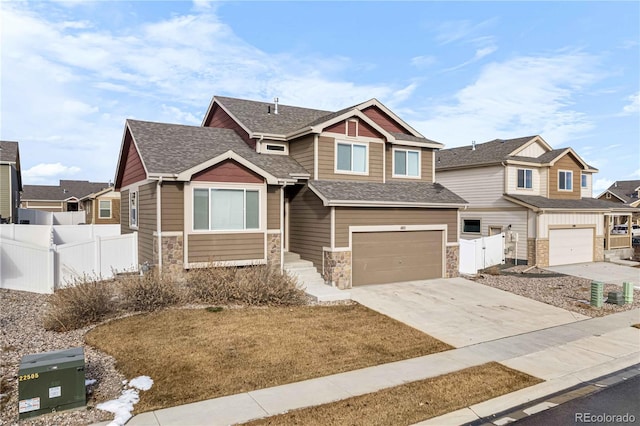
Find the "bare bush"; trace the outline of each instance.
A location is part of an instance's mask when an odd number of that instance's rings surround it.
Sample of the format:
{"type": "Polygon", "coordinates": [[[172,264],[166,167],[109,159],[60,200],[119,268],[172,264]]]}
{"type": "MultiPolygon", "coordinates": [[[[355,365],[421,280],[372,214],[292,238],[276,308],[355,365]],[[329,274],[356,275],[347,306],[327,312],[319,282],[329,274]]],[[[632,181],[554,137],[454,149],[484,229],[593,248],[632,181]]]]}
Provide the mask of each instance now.
{"type": "Polygon", "coordinates": [[[101,321],[111,314],[117,311],[117,303],[114,298],[114,292],[113,283],[109,281],[101,281],[97,277],[89,278],[85,276],[56,291],[54,295],[49,299],[49,307],[43,318],[43,324],[46,330],[68,331],[101,321]]]}
{"type": "Polygon", "coordinates": [[[148,312],[175,305],[180,303],[182,299],[181,294],[181,290],[176,282],[160,274],[154,270],[148,272],[143,275],[129,275],[121,277],[117,280],[119,289],[122,295],[122,303],[124,308],[134,311],[139,311],[148,312]]]}
{"type": "Polygon", "coordinates": [[[276,306],[285,306],[306,304],[307,300],[305,293],[301,290],[294,278],[276,268],[264,265],[257,266],[237,267],[211,267],[190,271],[187,280],[187,286],[189,294],[195,301],[214,304],[229,305],[261,306],[265,305],[276,306]]]}

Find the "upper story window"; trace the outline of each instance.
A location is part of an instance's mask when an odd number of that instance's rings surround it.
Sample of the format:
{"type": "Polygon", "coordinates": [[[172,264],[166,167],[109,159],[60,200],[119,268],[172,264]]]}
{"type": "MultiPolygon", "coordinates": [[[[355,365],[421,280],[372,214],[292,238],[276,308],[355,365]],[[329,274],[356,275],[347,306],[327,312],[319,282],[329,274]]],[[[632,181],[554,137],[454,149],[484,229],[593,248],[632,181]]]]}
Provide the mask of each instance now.
{"type": "Polygon", "coordinates": [[[366,144],[343,142],[336,142],[336,153],[335,164],[336,172],[359,174],[368,174],[368,147],[366,144]]]}
{"type": "Polygon", "coordinates": [[[571,171],[566,171],[560,170],[558,173],[558,190],[568,191],[572,191],[572,180],[573,172],[571,171]]]}
{"type": "Polygon", "coordinates": [[[587,176],[586,174],[581,174],[581,188],[586,188],[588,187],[588,183],[587,176]]]}
{"type": "Polygon", "coordinates": [[[103,219],[107,219],[111,218],[111,200],[99,200],[99,218],[103,219]]]}
{"type": "Polygon", "coordinates": [[[131,191],[129,197],[129,208],[130,212],[129,219],[129,227],[138,227],[138,214],[137,216],[138,208],[138,191],[131,191]]]}
{"type": "Polygon", "coordinates": [[[463,232],[466,233],[480,233],[481,231],[481,221],[478,219],[464,219],[463,222],[463,232]]]}
{"type": "Polygon", "coordinates": [[[260,190],[240,189],[195,188],[193,194],[193,230],[244,230],[260,228],[260,190]]]}
{"type": "Polygon", "coordinates": [[[393,151],[393,177],[405,177],[420,178],[420,159],[421,151],[417,150],[395,149],[393,151]]]}
{"type": "Polygon", "coordinates": [[[532,189],[532,169],[517,169],[517,188],[522,189],[532,189]]]}

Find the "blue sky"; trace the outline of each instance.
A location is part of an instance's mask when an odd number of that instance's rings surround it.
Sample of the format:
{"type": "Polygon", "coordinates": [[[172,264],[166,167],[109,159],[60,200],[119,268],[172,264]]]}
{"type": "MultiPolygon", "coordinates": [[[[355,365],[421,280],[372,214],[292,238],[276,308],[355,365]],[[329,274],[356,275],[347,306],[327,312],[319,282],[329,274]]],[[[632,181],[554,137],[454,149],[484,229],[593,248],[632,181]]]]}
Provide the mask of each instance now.
{"type": "Polygon", "coordinates": [[[39,1],[35,2],[1,2],[1,71],[0,138],[19,141],[24,184],[57,184],[59,179],[113,180],[125,118],[199,125],[214,94],[267,101],[277,96],[283,104],[335,110],[376,97],[424,135],[452,147],[496,139],[539,134],[554,148],[572,146],[587,162],[600,170],[595,179],[594,196],[617,180],[640,179],[640,2],[265,2],[39,1]]]}

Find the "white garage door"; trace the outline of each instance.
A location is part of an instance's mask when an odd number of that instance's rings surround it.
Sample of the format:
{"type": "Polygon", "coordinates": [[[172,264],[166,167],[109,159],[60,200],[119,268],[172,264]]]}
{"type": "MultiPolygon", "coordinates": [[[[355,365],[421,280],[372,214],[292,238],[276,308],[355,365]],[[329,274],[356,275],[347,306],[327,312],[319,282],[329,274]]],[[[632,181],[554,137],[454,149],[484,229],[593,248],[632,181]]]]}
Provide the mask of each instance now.
{"type": "Polygon", "coordinates": [[[588,262],[593,262],[594,238],[594,228],[576,228],[574,229],[555,229],[549,230],[549,266],[588,262]]]}

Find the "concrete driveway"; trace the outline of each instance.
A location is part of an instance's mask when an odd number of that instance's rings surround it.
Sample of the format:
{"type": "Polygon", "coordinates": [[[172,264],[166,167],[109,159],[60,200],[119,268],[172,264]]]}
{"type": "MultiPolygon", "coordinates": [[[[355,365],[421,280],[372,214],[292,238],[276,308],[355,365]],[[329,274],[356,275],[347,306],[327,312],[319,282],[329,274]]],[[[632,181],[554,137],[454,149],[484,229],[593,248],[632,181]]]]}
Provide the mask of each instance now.
{"type": "Polygon", "coordinates": [[[573,322],[588,318],[583,315],[571,312],[462,278],[452,278],[355,287],[350,290],[352,299],[368,307],[420,330],[455,347],[461,347],[573,322]]]}
{"type": "Polygon", "coordinates": [[[545,269],[563,274],[585,278],[596,281],[603,282],[607,284],[616,284],[622,286],[623,282],[632,282],[636,288],[640,285],[640,268],[631,267],[608,262],[592,262],[588,263],[583,263],[568,265],[554,266],[545,268],[545,269]]]}

